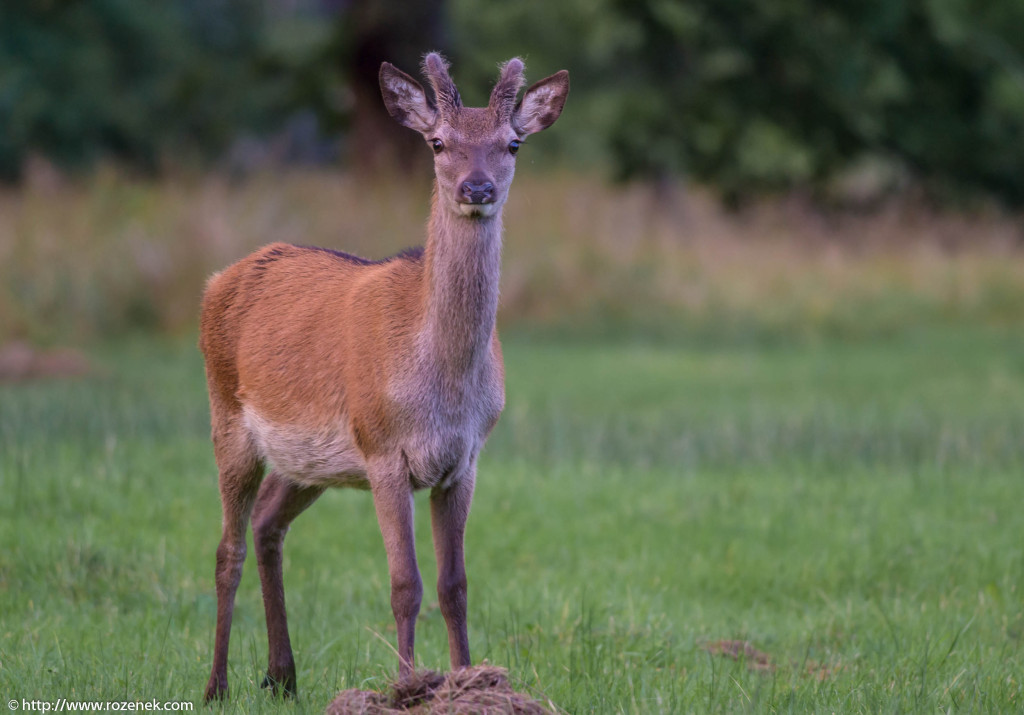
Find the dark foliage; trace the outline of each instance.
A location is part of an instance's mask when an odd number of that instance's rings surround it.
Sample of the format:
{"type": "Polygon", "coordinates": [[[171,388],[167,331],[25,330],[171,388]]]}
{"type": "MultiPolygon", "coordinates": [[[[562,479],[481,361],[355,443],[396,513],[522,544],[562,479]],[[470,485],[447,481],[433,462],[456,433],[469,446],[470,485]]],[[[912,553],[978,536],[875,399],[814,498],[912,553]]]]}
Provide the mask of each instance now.
{"type": "Polygon", "coordinates": [[[988,193],[1014,205],[1024,204],[1024,41],[1024,4],[978,0],[843,1],[781,0],[765,4],[754,0],[689,0],[675,4],[656,0],[614,0],[615,12],[645,40],[631,52],[622,52],[618,71],[627,82],[610,140],[621,175],[655,175],[680,171],[734,193],[820,185],[868,158],[892,166],[939,194],[988,193]]]}
{"type": "Polygon", "coordinates": [[[924,186],[936,197],[991,195],[1011,206],[1024,203],[1024,25],[1024,3],[1001,0],[772,0],[572,0],[482,4],[474,0],[432,0],[412,5],[391,0],[300,0],[284,3],[231,0],[6,0],[0,14],[0,175],[15,177],[27,154],[37,151],[66,166],[85,165],[108,154],[151,169],[168,157],[217,157],[234,137],[279,129],[297,110],[314,110],[320,128],[346,136],[348,158],[363,170],[408,161],[419,138],[388,123],[378,100],[375,77],[380,60],[389,59],[413,74],[422,51],[439,48],[455,59],[454,73],[470,104],[482,102],[499,62],[517,54],[526,58],[532,80],[564,67],[572,71],[573,93],[561,133],[537,141],[581,165],[607,163],[620,178],[685,176],[717,186],[730,197],[798,188],[829,192],[846,178],[867,173],[876,193],[908,185],[924,186]]]}
{"type": "Polygon", "coordinates": [[[149,169],[157,168],[163,156],[204,155],[219,148],[242,126],[260,122],[273,102],[274,86],[258,82],[258,18],[251,3],[244,0],[6,0],[0,6],[0,164],[0,176],[16,178],[26,156],[33,151],[69,167],[86,166],[101,157],[112,156],[149,169]]]}

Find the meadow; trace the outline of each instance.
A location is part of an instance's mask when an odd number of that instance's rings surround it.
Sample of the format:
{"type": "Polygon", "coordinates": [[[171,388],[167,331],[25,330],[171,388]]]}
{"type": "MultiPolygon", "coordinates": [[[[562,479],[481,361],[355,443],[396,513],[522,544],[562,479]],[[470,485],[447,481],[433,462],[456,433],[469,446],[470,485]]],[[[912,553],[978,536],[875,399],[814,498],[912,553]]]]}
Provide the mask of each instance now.
{"type": "MultiPolygon", "coordinates": [[[[955,239],[971,222],[953,223],[947,245],[916,241],[935,227],[899,216],[851,248],[806,240],[777,214],[701,220],[699,199],[682,218],[651,214],[647,194],[620,194],[617,213],[603,207],[601,188],[526,182],[517,210],[532,217],[532,233],[510,206],[504,312],[508,406],[481,459],[467,541],[472,659],[508,667],[515,685],[569,712],[1018,712],[1024,709],[1024,517],[1021,476],[1024,471],[1024,341],[1020,338],[1023,261],[997,220],[972,247],[955,239]],[[767,667],[713,653],[720,641],[747,641],[770,661],[767,667]],[[760,243],[735,239],[745,220],[764,236],[760,243]],[[646,229],[624,234],[611,224],[631,218],[646,229]],[[678,221],[695,227],[686,242],[672,239],[678,221]]],[[[47,210],[47,189],[0,198],[1,315],[9,332],[54,342],[78,335],[95,367],[91,376],[0,385],[0,690],[10,700],[192,700],[198,704],[209,671],[214,620],[213,565],[220,518],[201,359],[194,343],[195,294],[207,267],[284,226],[287,240],[342,246],[371,239],[332,233],[345,219],[315,220],[342,194],[369,236],[381,231],[351,187],[299,178],[279,187],[188,184],[145,189],[103,176],[86,189],[56,189],[62,211],[47,210]],[[110,314],[120,296],[138,296],[134,314],[110,314]],[[16,281],[43,274],[32,293],[16,281]]],[[[396,670],[385,556],[368,494],[333,490],[294,523],[285,545],[285,582],[301,697],[281,702],[258,687],[267,661],[263,612],[252,549],[239,594],[231,643],[229,712],[319,712],[339,689],[384,687],[396,670]]],[[[419,666],[445,668],[448,645],[432,585],[436,576],[423,494],[418,496],[418,551],[426,589],[416,637],[419,666]]],[[[374,220],[419,226],[421,206],[411,202],[374,220]]]]}

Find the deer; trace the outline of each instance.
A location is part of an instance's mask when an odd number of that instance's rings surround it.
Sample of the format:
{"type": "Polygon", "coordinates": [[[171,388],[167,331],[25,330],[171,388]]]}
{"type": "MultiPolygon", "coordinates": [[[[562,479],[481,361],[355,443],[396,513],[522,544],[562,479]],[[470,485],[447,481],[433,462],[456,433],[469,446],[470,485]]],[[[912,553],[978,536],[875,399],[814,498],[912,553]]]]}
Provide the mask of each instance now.
{"type": "Polygon", "coordinates": [[[282,568],[282,546],[290,524],[330,486],[370,490],[386,554],[401,680],[413,674],[415,626],[423,591],[414,544],[414,491],[429,489],[432,539],[438,566],[437,597],[447,630],[451,668],[469,667],[464,532],[475,488],[478,457],[504,406],[504,364],[496,327],[503,228],[502,215],[514,173],[517,152],[527,136],[550,127],[560,115],[569,90],[568,71],[562,70],[520,91],[525,84],[523,60],[514,57],[502,65],[486,107],[464,107],[445,58],[431,51],[421,66],[434,97],[414,78],[385,61],[378,75],[385,107],[392,119],[422,135],[434,156],[434,183],[425,245],[376,262],[324,248],[275,243],[258,250],[209,278],[202,300],[199,345],[204,357],[223,519],[215,571],[217,606],[213,662],[204,700],[228,697],[228,648],[235,597],[246,556],[246,531],[251,520],[268,633],[268,666],[262,686],[291,697],[297,693],[295,664],[287,624],[282,568]]]}

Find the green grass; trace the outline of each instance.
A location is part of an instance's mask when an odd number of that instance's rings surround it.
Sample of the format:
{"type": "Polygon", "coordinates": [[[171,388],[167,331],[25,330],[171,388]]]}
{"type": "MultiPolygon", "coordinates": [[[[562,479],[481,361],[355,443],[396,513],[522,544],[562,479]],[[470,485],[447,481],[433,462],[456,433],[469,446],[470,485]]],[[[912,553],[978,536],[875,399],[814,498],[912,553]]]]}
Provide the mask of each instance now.
{"type": "MultiPolygon", "coordinates": [[[[1024,442],[1024,340],[991,330],[929,331],[864,342],[660,345],[506,340],[508,407],[483,457],[467,539],[472,657],[509,667],[517,685],[542,693],[568,712],[1011,712],[1024,710],[1024,442]],[[704,651],[702,644],[720,639],[748,639],[778,665],[767,674],[704,651]]],[[[109,347],[95,357],[103,372],[96,378],[0,387],[0,692],[10,699],[199,699],[209,672],[215,606],[211,574],[220,518],[200,359],[191,344],[143,341],[109,347]]],[[[267,655],[255,562],[250,557],[238,598],[231,653],[232,712],[320,712],[339,688],[380,686],[396,668],[384,553],[367,493],[335,490],[296,522],[287,540],[285,580],[302,697],[294,704],[276,701],[258,688],[267,655]]],[[[417,656],[422,666],[444,667],[448,657],[443,622],[429,584],[418,629],[417,656]]],[[[435,578],[424,500],[419,495],[419,553],[426,583],[435,578]]]]}

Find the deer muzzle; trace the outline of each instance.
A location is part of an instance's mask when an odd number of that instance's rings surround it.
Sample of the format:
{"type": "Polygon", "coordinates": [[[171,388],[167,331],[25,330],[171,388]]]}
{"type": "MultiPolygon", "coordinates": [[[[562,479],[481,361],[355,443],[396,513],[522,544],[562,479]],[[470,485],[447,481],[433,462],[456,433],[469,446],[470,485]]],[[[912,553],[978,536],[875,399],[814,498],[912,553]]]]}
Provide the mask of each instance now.
{"type": "Polygon", "coordinates": [[[481,177],[472,176],[461,183],[459,199],[460,203],[477,204],[485,204],[492,203],[494,199],[495,188],[493,183],[485,178],[481,177]]]}

